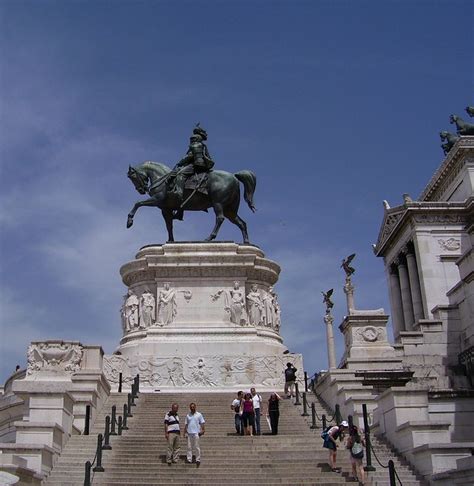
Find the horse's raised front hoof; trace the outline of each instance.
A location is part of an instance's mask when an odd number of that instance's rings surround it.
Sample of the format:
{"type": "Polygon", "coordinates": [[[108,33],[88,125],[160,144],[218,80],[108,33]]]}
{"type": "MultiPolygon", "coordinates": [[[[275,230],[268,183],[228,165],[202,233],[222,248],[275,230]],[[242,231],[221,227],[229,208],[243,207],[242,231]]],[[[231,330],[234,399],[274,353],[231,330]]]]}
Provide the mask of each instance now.
{"type": "Polygon", "coordinates": [[[133,219],[132,217],[128,217],[127,222],[127,228],[130,228],[133,224],[133,219]]]}

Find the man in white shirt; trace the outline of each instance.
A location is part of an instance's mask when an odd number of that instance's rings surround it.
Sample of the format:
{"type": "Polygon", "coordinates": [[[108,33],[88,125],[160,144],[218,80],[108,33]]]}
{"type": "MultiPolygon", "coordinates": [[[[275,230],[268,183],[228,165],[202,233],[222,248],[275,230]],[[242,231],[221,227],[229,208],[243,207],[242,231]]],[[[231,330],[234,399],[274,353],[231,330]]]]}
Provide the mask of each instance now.
{"type": "Polygon", "coordinates": [[[187,462],[192,464],[193,452],[196,460],[196,466],[199,467],[201,460],[201,454],[199,442],[199,438],[205,433],[205,421],[203,415],[199,412],[196,411],[196,403],[190,403],[190,413],[188,413],[185,419],[185,428],[184,433],[187,434],[188,439],[187,446],[187,462]]]}
{"type": "Polygon", "coordinates": [[[261,435],[260,423],[260,419],[261,413],[260,415],[262,401],[262,397],[258,394],[256,393],[256,389],[252,387],[250,391],[251,392],[254,410],[254,417],[255,417],[253,429],[253,434],[256,435],[261,435]]]}

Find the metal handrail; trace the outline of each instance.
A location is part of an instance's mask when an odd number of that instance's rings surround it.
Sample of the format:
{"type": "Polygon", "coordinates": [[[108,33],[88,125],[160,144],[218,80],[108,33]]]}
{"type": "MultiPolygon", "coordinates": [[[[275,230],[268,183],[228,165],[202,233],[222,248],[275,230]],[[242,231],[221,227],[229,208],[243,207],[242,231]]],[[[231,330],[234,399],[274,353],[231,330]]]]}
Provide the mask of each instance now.
{"type": "MultiPolygon", "coordinates": [[[[112,405],[112,411],[111,416],[107,415],[105,419],[105,430],[103,436],[100,432],[97,437],[97,446],[95,455],[93,461],[85,461],[85,469],[84,486],[92,486],[93,476],[91,479],[91,472],[104,472],[105,470],[102,465],[102,451],[112,449],[110,442],[110,435],[122,435],[122,430],[128,430],[127,421],[128,418],[133,416],[131,413],[130,408],[135,405],[134,400],[138,398],[139,388],[139,375],[137,374],[132,383],[132,390],[127,397],[127,402],[123,407],[123,416],[119,416],[117,420],[116,409],[116,405],[112,405]],[[115,432],[115,425],[118,425],[118,433],[115,432]],[[93,467],[96,462],[97,462],[97,466],[93,467]]],[[[89,417],[86,414],[86,420],[87,426],[90,416],[90,409],[89,412],[89,417]]]]}

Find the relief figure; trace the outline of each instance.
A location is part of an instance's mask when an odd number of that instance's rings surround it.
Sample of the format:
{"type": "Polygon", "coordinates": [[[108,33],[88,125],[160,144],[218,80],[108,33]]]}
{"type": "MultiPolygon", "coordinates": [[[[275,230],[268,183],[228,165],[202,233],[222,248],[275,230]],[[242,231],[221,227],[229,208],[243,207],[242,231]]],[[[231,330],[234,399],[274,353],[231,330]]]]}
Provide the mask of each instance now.
{"type": "Polygon", "coordinates": [[[220,290],[211,296],[211,300],[216,301],[224,293],[224,308],[230,315],[230,321],[235,324],[240,325],[245,325],[247,321],[247,317],[245,307],[245,295],[244,291],[240,289],[239,282],[234,282],[234,287],[230,290],[220,290]]]}
{"type": "Polygon", "coordinates": [[[158,300],[158,316],[157,321],[160,326],[168,325],[172,323],[177,313],[177,309],[176,292],[174,289],[171,289],[169,283],[164,283],[164,289],[160,290],[158,300]]]}

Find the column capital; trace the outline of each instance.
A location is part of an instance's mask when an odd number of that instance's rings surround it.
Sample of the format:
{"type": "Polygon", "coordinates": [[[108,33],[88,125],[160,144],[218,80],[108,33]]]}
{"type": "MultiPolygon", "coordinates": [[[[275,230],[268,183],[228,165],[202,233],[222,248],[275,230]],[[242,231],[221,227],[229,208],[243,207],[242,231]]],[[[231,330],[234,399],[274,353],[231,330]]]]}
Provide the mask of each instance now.
{"type": "Polygon", "coordinates": [[[324,317],[324,322],[327,324],[332,325],[334,321],[334,317],[329,313],[327,313],[324,317]]]}

